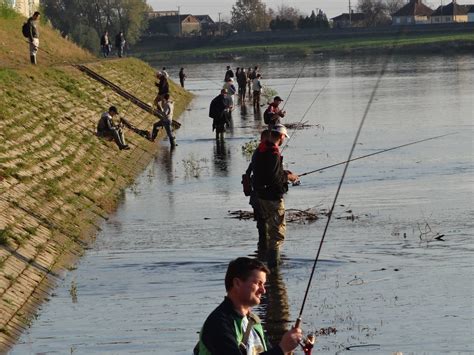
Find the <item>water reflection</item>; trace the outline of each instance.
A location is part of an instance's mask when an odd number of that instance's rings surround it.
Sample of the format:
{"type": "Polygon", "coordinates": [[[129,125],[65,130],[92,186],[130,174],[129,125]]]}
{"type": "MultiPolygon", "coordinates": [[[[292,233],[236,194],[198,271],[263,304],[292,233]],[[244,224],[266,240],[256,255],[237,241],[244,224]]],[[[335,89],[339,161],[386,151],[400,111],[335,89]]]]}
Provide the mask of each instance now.
{"type": "Polygon", "coordinates": [[[271,272],[267,277],[266,293],[262,299],[261,307],[259,309],[261,318],[264,319],[264,328],[266,329],[269,340],[273,345],[278,344],[284,334],[287,330],[287,324],[290,323],[290,315],[287,289],[281,274],[280,267],[273,267],[271,272]]]}
{"type": "Polygon", "coordinates": [[[227,177],[229,174],[229,170],[228,168],[231,161],[231,151],[226,145],[225,139],[219,139],[215,141],[213,149],[213,154],[214,172],[216,176],[227,177]]]}

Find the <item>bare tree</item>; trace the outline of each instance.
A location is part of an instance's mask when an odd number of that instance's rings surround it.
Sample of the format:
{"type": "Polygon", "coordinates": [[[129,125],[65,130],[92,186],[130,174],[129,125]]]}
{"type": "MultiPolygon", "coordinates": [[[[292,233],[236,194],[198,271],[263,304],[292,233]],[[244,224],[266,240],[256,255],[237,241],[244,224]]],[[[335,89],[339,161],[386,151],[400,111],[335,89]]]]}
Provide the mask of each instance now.
{"type": "Polygon", "coordinates": [[[359,0],[358,5],[358,11],[359,11],[365,14],[365,25],[370,27],[372,26],[376,26],[385,24],[390,23],[390,15],[389,15],[386,2],[383,0],[359,0]]]}
{"type": "Polygon", "coordinates": [[[406,3],[406,1],[404,0],[385,0],[387,10],[388,14],[392,15],[394,13],[401,9],[406,3]]]}

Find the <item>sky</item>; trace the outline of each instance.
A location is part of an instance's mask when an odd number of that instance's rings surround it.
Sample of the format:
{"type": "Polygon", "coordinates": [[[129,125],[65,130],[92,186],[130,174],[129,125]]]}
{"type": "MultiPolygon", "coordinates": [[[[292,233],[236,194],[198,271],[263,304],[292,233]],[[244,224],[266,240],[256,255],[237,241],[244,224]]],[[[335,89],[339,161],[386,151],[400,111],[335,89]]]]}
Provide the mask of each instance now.
{"type": "MultiPolygon", "coordinates": [[[[218,13],[221,12],[221,18],[227,21],[230,21],[230,10],[237,0],[146,0],[155,10],[176,10],[179,5],[181,13],[190,13],[196,15],[200,15],[209,14],[216,22],[218,19],[218,13]]],[[[335,17],[343,12],[348,12],[349,0],[288,0],[284,1],[280,0],[262,0],[269,7],[275,9],[283,4],[294,7],[300,10],[305,14],[309,15],[312,10],[319,8],[323,10],[329,18],[335,17]]],[[[452,0],[425,0],[424,3],[434,9],[442,3],[446,5],[452,0]]],[[[357,0],[350,0],[353,10],[357,4],[357,0]]],[[[458,4],[469,4],[471,1],[458,0],[458,4]]]]}

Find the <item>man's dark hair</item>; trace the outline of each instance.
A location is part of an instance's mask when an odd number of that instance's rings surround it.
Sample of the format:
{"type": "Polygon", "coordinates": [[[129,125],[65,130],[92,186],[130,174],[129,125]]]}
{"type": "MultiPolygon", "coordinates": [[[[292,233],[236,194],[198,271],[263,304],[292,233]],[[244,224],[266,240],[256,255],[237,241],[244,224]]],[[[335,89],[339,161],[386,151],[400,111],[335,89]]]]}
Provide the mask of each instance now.
{"type": "Polygon", "coordinates": [[[111,106],[109,109],[109,113],[112,112],[116,113],[117,114],[118,114],[118,110],[115,106],[111,106]]]}
{"type": "Polygon", "coordinates": [[[39,11],[35,11],[33,15],[33,17],[41,15],[40,14],[40,12],[39,11]]]}
{"type": "Polygon", "coordinates": [[[238,278],[244,281],[248,279],[254,270],[256,270],[264,272],[268,275],[270,272],[268,268],[261,262],[259,260],[245,257],[241,257],[233,260],[229,263],[225,278],[225,287],[228,292],[232,287],[234,278],[238,278]]]}

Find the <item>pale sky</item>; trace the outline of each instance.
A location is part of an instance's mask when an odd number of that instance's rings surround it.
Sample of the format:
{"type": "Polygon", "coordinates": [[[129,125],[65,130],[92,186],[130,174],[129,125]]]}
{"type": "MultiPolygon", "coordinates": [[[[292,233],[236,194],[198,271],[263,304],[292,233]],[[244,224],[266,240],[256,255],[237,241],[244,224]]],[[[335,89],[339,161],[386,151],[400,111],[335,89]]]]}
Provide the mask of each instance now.
{"type": "MultiPolygon", "coordinates": [[[[221,12],[221,19],[230,20],[230,10],[237,0],[148,0],[147,2],[156,10],[176,10],[179,5],[181,8],[181,13],[190,13],[196,15],[201,15],[208,14],[212,17],[214,21],[218,21],[218,13],[221,12]]],[[[334,17],[344,12],[348,12],[349,0],[288,0],[284,1],[280,0],[262,0],[267,6],[274,9],[283,4],[298,8],[304,13],[308,15],[316,8],[321,8],[327,14],[329,18],[334,17]]],[[[448,4],[452,0],[425,0],[425,4],[429,6],[435,10],[441,3],[448,4]]],[[[357,0],[351,0],[351,5],[355,11],[357,0]]],[[[472,1],[458,0],[458,4],[468,4],[472,1]]]]}

